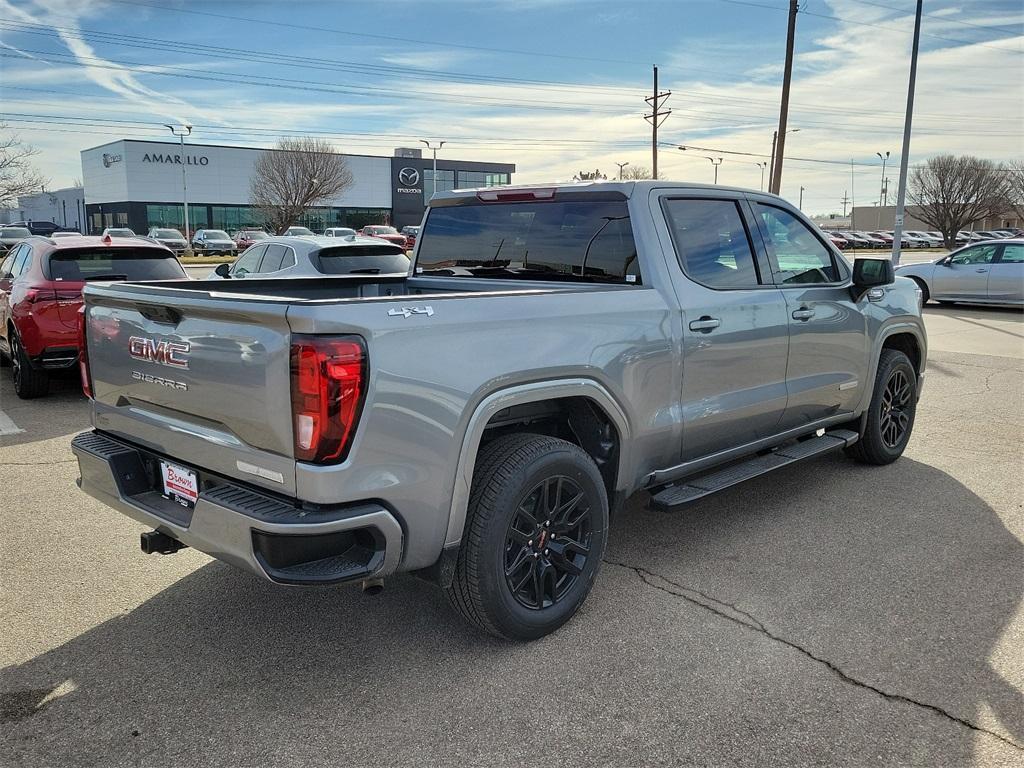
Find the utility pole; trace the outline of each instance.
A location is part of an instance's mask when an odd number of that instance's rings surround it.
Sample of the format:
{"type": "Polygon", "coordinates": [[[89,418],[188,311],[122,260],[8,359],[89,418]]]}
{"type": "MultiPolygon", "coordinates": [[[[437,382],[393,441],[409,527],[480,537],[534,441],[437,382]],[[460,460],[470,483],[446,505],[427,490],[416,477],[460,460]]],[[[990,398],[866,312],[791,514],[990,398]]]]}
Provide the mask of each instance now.
{"type": "Polygon", "coordinates": [[[436,195],[437,191],[437,152],[447,141],[440,141],[436,147],[433,147],[429,141],[420,139],[420,142],[425,144],[427,148],[432,150],[433,154],[433,195],[436,195]]]}
{"type": "Polygon", "coordinates": [[[671,113],[671,109],[661,110],[667,98],[671,95],[671,91],[659,92],[658,81],[658,66],[653,65],[653,89],[652,96],[644,99],[651,107],[651,113],[643,116],[652,125],[652,179],[658,179],[658,128],[671,113]]]}
{"type": "Polygon", "coordinates": [[[622,181],[623,171],[623,167],[630,165],[629,161],[622,163],[615,162],[615,165],[617,165],[619,169],[618,180],[622,181]]]}
{"type": "Polygon", "coordinates": [[[911,63],[902,151],[900,161],[900,172],[898,188],[893,241],[892,261],[894,266],[899,265],[901,243],[904,220],[906,187],[915,90],[919,44],[923,0],[917,0],[911,63]]]}
{"type": "Polygon", "coordinates": [[[855,191],[854,160],[852,157],[850,162],[851,170],[851,186],[850,190],[851,194],[851,229],[855,229],[854,223],[855,221],[855,191]]]}
{"type": "Polygon", "coordinates": [[[850,200],[846,191],[844,191],[844,196],[840,201],[843,206],[843,217],[845,218],[847,211],[847,207],[850,201],[850,200]]]}
{"type": "Polygon", "coordinates": [[[802,204],[803,194],[805,190],[805,189],[802,185],[799,189],[799,198],[798,209],[802,211],[802,204]]]}
{"type": "Polygon", "coordinates": [[[779,194],[781,184],[789,101],[793,62],[796,18],[799,8],[798,0],[790,0],[786,56],[779,124],[778,128],[774,164],[770,191],[775,194],[779,194]]]}

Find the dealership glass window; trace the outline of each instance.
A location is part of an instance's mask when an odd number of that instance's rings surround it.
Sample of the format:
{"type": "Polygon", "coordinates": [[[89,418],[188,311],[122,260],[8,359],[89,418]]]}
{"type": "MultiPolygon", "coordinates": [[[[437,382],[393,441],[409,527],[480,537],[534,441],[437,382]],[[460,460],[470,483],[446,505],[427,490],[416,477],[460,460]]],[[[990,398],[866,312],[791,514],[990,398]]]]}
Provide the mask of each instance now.
{"type": "Polygon", "coordinates": [[[117,226],[122,227],[128,227],[128,216],[127,212],[117,212],[115,215],[117,226]]]}
{"type": "Polygon", "coordinates": [[[502,185],[507,185],[509,182],[509,174],[505,173],[495,173],[479,171],[458,171],[458,188],[488,187],[502,185]]]}
{"type": "MultiPolygon", "coordinates": [[[[439,169],[437,172],[437,192],[448,191],[456,188],[454,170],[443,170],[439,169]]],[[[434,195],[434,173],[432,168],[429,168],[424,171],[423,180],[423,185],[424,205],[434,195]]]]}

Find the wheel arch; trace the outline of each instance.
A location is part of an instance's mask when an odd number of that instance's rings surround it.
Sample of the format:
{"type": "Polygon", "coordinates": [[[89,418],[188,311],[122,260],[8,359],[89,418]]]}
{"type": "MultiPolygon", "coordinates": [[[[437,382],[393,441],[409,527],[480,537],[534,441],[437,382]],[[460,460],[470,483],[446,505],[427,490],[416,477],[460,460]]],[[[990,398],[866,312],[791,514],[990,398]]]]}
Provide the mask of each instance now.
{"type": "Polygon", "coordinates": [[[861,416],[865,414],[870,403],[873,392],[873,384],[877,372],[880,356],[883,349],[895,349],[907,355],[917,373],[919,382],[923,376],[927,355],[927,344],[923,325],[919,322],[896,321],[882,327],[876,337],[873,345],[868,373],[860,406],[861,416]]]}
{"type": "MultiPolygon", "coordinates": [[[[565,416],[573,427],[577,439],[572,440],[594,458],[606,481],[610,499],[628,484],[629,448],[631,431],[626,413],[609,391],[597,381],[585,378],[572,378],[522,384],[497,391],[484,398],[475,408],[464,434],[456,470],[444,546],[447,551],[457,549],[461,540],[467,516],[470,490],[477,457],[485,440],[485,432],[499,414],[508,413],[518,406],[546,404],[565,416]],[[594,456],[594,435],[580,434],[588,431],[587,413],[580,408],[588,408],[595,421],[590,427],[605,424],[614,431],[614,458],[603,462],[594,456]]],[[[514,415],[499,425],[503,434],[516,429],[516,425],[527,425],[528,421],[520,421],[514,415]]]]}

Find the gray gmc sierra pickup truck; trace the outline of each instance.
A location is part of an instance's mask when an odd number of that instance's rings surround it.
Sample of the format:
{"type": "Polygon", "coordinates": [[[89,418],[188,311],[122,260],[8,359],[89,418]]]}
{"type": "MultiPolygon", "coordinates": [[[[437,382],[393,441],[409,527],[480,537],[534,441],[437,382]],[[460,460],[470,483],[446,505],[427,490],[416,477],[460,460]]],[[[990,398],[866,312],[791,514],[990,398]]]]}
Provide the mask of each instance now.
{"type": "Polygon", "coordinates": [[[94,429],[73,439],[84,491],[154,530],[142,534],[142,550],[167,554],[188,545],[282,585],[354,582],[377,591],[387,575],[404,570],[435,580],[469,621],[503,638],[536,639],[565,623],[583,603],[599,571],[611,516],[629,494],[646,489],[655,507],[672,510],[740,481],[837,448],[873,465],[897,460],[910,438],[927,355],[919,289],[882,258],[848,262],[798,210],[778,197],[739,189],[651,181],[457,191],[436,195],[428,208],[408,276],[363,275],[287,280],[121,282],[86,287],[81,364],[94,429]]]}

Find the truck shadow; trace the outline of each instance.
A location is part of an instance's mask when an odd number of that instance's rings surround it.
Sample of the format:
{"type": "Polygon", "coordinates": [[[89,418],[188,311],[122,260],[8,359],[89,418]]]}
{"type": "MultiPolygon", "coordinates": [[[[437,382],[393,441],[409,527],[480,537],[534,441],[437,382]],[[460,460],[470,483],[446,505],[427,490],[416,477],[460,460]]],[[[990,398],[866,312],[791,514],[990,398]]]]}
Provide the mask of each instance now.
{"type": "Polygon", "coordinates": [[[637,762],[659,754],[671,762],[731,762],[730,754],[760,762],[772,755],[795,755],[798,762],[874,762],[937,765],[969,759],[977,739],[1013,753],[1015,748],[941,716],[844,681],[824,663],[799,655],[756,629],[743,616],[867,686],[950,713],[1024,745],[1024,701],[989,661],[1022,598],[1023,547],[985,502],[947,474],[905,458],[892,467],[866,469],[832,457],[748,483],[674,516],[648,511],[640,494],[614,523],[605,568],[582,614],[553,636],[529,645],[506,644],[481,635],[462,624],[436,588],[412,578],[395,578],[381,597],[370,598],[353,589],[293,590],[269,585],[216,562],[205,565],[121,617],[103,623],[49,652],[0,672],[0,747],[19,764],[211,763],[423,764],[536,762],[523,750],[524,736],[543,724],[577,764],[637,762]],[[771,732],[736,737],[737,721],[769,723],[771,732]],[[676,596],[687,591],[718,601],[719,612],[676,596]],[[804,700],[789,701],[796,680],[812,680],[804,700]],[[538,684],[556,696],[535,701],[528,689],[538,684]],[[840,732],[846,752],[827,752],[840,732]],[[555,699],[569,705],[568,713],[552,715],[555,699]]]}

